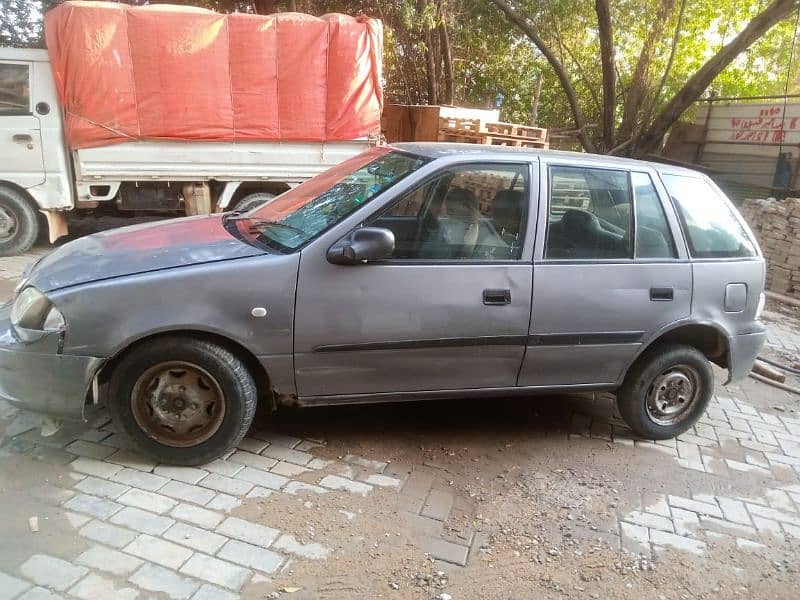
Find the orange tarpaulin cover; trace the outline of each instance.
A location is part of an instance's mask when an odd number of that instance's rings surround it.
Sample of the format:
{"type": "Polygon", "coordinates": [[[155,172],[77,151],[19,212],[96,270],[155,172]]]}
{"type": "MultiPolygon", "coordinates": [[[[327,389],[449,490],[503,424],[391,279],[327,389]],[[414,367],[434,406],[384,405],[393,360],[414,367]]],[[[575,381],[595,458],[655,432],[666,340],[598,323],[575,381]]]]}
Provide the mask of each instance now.
{"type": "Polygon", "coordinates": [[[139,139],[234,141],[273,140],[316,141],[352,139],[379,133],[383,98],[381,86],[382,24],[378,19],[331,14],[318,18],[300,13],[282,13],[273,15],[221,14],[200,8],[169,5],[138,7],[115,3],[67,1],[45,14],[45,36],[57,86],[65,111],[67,144],[73,149],[139,139]]]}

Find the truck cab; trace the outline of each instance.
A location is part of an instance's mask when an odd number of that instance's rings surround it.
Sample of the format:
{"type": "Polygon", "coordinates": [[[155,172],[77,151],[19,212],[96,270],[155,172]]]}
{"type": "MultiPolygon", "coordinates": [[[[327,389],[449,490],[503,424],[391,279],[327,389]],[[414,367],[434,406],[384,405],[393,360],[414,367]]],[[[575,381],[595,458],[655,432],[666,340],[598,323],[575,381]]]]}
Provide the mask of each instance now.
{"type": "Polygon", "coordinates": [[[42,218],[38,211],[54,212],[69,210],[74,204],[68,153],[64,142],[62,115],[46,50],[34,49],[0,48],[0,254],[12,254],[25,251],[37,239],[42,218]]]}

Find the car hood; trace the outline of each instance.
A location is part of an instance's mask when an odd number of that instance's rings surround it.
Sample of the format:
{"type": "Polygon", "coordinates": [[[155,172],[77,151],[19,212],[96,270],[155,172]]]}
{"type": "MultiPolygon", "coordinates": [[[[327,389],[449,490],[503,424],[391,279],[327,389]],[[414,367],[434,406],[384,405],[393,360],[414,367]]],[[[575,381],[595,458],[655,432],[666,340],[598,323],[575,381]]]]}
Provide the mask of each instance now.
{"type": "Polygon", "coordinates": [[[105,279],[178,267],[247,257],[268,253],[236,238],[225,229],[221,215],[204,215],[125,227],[94,234],[65,244],[44,257],[27,273],[25,282],[44,292],[105,279]]]}

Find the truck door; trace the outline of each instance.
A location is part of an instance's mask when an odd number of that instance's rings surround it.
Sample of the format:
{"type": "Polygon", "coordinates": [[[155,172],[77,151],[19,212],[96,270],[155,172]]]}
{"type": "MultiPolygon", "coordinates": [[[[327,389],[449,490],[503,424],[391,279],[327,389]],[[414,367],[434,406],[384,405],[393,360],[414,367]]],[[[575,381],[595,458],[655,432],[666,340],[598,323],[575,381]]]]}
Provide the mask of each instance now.
{"type": "Polygon", "coordinates": [[[1,61],[0,66],[0,180],[10,181],[27,189],[45,182],[45,172],[39,119],[33,112],[31,104],[31,63],[13,61],[1,61]]]}

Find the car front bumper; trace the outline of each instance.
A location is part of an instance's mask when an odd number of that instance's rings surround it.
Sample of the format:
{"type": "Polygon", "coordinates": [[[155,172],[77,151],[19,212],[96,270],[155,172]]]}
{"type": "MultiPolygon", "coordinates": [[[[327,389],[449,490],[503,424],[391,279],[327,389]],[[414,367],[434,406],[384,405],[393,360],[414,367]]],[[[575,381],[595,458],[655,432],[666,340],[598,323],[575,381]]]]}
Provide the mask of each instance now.
{"type": "Polygon", "coordinates": [[[59,333],[45,333],[39,340],[29,343],[22,342],[16,336],[10,323],[8,306],[0,309],[0,399],[20,408],[70,420],[79,420],[83,418],[85,401],[94,376],[105,360],[100,358],[59,354],[59,333]]]}
{"type": "Polygon", "coordinates": [[[727,383],[738,381],[747,377],[766,340],[766,327],[758,321],[753,331],[747,333],[731,336],[729,339],[729,378],[727,383]]]}

